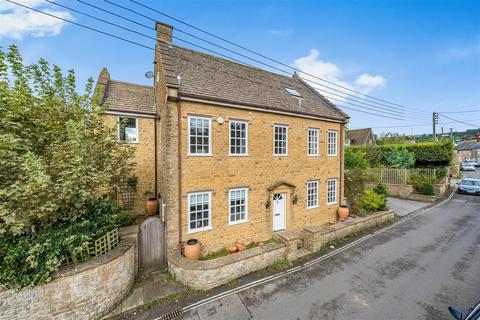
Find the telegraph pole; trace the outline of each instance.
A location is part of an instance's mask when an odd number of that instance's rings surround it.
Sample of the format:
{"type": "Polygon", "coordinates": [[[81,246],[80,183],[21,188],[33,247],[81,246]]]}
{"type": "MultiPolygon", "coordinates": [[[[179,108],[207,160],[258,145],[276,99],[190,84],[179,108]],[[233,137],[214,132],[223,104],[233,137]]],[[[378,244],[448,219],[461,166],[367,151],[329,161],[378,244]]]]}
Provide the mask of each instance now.
{"type": "Polygon", "coordinates": [[[433,134],[433,140],[435,141],[437,140],[436,131],[436,124],[438,124],[438,114],[437,112],[433,112],[432,115],[433,134]]]}

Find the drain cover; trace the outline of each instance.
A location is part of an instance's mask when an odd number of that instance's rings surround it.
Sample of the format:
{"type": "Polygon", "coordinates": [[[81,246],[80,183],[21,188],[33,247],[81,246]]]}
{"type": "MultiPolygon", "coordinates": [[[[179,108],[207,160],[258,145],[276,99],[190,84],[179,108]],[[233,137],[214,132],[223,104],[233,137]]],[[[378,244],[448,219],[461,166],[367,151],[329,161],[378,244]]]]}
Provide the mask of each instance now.
{"type": "Polygon", "coordinates": [[[157,318],[159,320],[172,320],[177,319],[182,315],[183,311],[181,308],[177,308],[166,313],[157,318]]]}

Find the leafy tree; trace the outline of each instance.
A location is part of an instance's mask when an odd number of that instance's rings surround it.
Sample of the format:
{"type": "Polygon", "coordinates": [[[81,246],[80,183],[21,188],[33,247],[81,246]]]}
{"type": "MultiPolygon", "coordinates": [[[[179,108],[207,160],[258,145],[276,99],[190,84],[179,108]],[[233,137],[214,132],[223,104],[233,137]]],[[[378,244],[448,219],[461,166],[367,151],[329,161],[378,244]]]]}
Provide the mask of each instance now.
{"type": "Polygon", "coordinates": [[[46,60],[40,59],[38,63],[26,66],[16,46],[10,46],[8,51],[0,50],[0,172],[0,233],[8,233],[15,235],[34,233],[59,223],[80,221],[87,211],[87,206],[96,199],[111,192],[118,184],[121,177],[127,176],[132,167],[132,148],[117,143],[114,129],[107,126],[102,118],[103,108],[96,103],[96,95],[92,93],[93,82],[91,78],[87,81],[84,94],[77,93],[74,70],[69,70],[65,75],[57,65],[51,66],[46,60]]]}
{"type": "Polygon", "coordinates": [[[404,169],[413,167],[415,163],[415,155],[404,148],[399,149],[393,148],[389,150],[384,154],[384,160],[386,164],[391,167],[404,169]]]}
{"type": "Polygon", "coordinates": [[[347,202],[351,213],[354,214],[358,213],[357,203],[361,197],[365,186],[366,176],[366,170],[368,166],[368,162],[365,158],[365,153],[360,151],[354,151],[350,148],[345,148],[345,190],[347,197],[347,202]]]}
{"type": "Polygon", "coordinates": [[[368,162],[365,158],[366,153],[361,151],[353,152],[349,147],[345,148],[344,156],[345,160],[345,168],[348,169],[358,168],[366,170],[368,166],[368,162]]]}

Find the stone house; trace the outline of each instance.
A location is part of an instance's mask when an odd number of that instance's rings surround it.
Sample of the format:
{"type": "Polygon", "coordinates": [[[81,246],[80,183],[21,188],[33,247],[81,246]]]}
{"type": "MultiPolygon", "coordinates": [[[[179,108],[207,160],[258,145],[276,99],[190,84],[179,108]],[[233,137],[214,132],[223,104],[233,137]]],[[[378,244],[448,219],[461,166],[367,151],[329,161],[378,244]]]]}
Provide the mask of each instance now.
{"type": "Polygon", "coordinates": [[[474,140],[464,140],[455,145],[455,149],[456,153],[455,156],[457,162],[462,162],[468,159],[478,159],[479,155],[480,145],[480,133],[477,133],[474,140]]]}
{"type": "MultiPolygon", "coordinates": [[[[296,75],[287,77],[172,44],[173,27],[157,22],[157,41],[154,63],[154,87],[147,87],[110,80],[106,69],[100,75],[98,84],[105,87],[103,101],[108,102],[107,120],[114,125],[124,118],[128,128],[119,133],[119,139],[135,144],[139,195],[147,189],[156,191],[160,200],[161,216],[165,224],[167,251],[179,250],[180,244],[192,238],[198,239],[202,245],[202,255],[230,246],[235,241],[245,242],[269,240],[276,231],[285,230],[300,233],[307,225],[323,225],[336,222],[338,206],[343,202],[343,155],[344,127],[349,117],[296,75]]],[[[140,199],[138,208],[141,214],[144,202],[140,199]]]]}
{"type": "Polygon", "coordinates": [[[349,145],[372,145],[376,144],[375,136],[374,136],[372,128],[364,128],[360,129],[347,130],[347,135],[346,144],[349,145]]]}

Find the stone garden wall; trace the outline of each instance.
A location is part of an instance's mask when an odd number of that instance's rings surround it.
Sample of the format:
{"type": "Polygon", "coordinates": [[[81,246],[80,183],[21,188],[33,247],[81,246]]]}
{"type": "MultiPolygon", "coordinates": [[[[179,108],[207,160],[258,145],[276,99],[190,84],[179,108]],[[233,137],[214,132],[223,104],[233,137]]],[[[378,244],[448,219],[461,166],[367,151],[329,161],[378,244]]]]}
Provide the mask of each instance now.
{"type": "Polygon", "coordinates": [[[136,272],[135,257],[136,253],[134,239],[123,239],[118,246],[108,253],[78,265],[62,268],[51,282],[31,288],[26,288],[20,291],[0,289],[0,319],[4,320],[37,319],[98,319],[109,313],[123,298],[133,285],[136,272]]]}
{"type": "Polygon", "coordinates": [[[195,261],[186,259],[178,251],[169,257],[169,270],[176,279],[193,288],[198,289],[207,290],[219,286],[239,277],[266,267],[277,261],[285,258],[286,254],[286,246],[282,243],[277,242],[264,245],[226,256],[211,260],[201,260],[195,261]]]}

